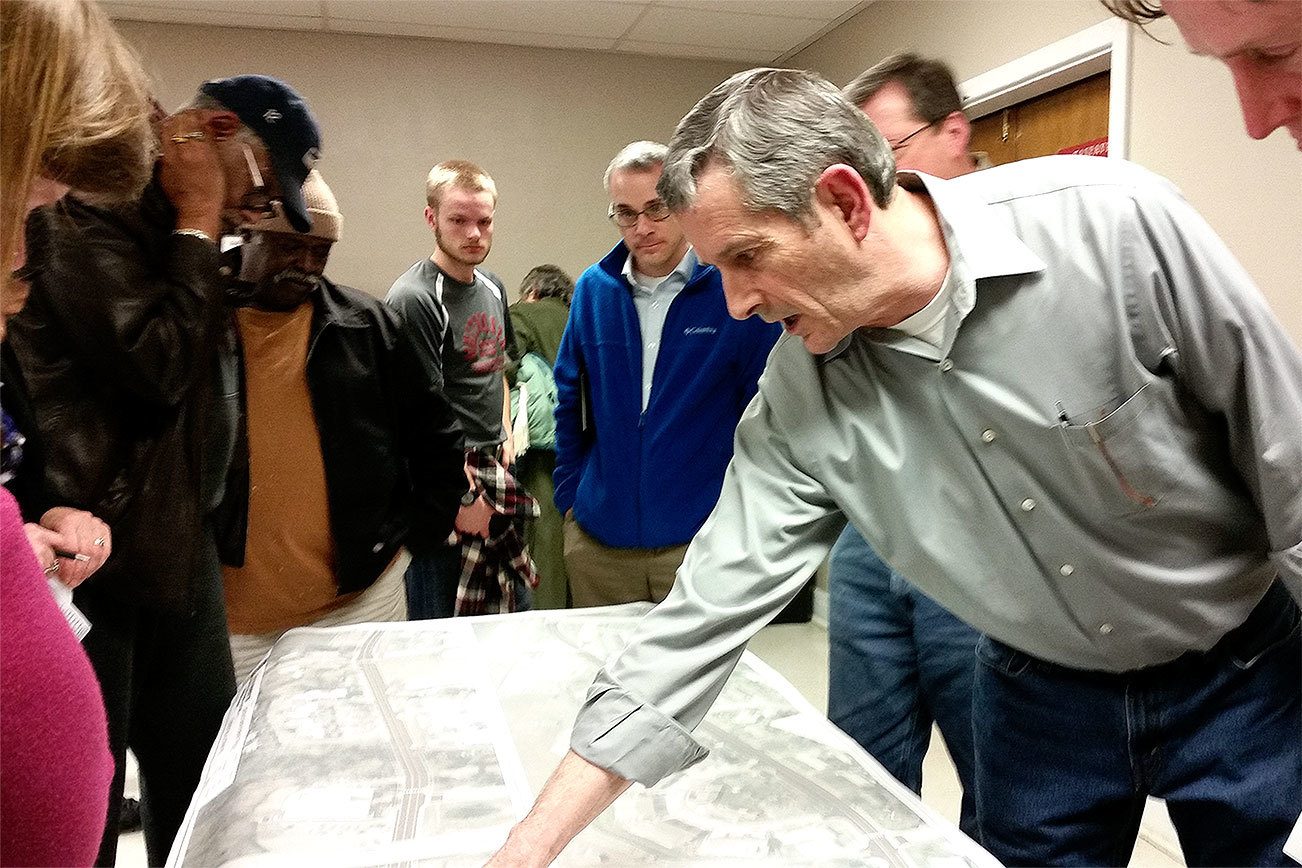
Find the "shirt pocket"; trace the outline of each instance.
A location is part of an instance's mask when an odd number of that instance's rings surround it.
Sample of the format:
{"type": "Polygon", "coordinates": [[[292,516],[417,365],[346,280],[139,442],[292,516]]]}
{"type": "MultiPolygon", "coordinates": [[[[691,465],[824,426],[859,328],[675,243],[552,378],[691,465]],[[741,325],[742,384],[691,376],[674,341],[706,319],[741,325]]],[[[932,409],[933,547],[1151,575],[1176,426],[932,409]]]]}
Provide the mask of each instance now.
{"type": "Polygon", "coordinates": [[[1092,421],[1073,419],[1060,410],[1059,434],[1066,448],[1068,461],[1076,474],[1078,494],[1089,503],[1095,503],[1109,515],[1130,516],[1154,509],[1169,495],[1176,484],[1175,470],[1179,449],[1170,432],[1170,421],[1163,412],[1156,389],[1145,383],[1139,390],[1116,403],[1114,408],[1092,421]]]}

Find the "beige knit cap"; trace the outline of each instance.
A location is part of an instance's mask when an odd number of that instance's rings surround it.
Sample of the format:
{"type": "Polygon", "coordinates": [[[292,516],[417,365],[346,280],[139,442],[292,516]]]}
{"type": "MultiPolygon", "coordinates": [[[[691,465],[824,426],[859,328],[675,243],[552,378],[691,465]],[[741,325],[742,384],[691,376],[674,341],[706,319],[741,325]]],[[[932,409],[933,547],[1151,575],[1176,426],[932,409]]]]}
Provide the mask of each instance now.
{"type": "MultiPolygon", "coordinates": [[[[317,169],[313,169],[308,175],[303,185],[303,193],[308,212],[313,225],[306,235],[323,238],[336,242],[340,240],[342,219],[335,197],[317,169]]],[[[242,228],[257,231],[278,232],[298,234],[285,217],[280,202],[274,202],[275,215],[252,224],[246,223],[242,228]]]]}

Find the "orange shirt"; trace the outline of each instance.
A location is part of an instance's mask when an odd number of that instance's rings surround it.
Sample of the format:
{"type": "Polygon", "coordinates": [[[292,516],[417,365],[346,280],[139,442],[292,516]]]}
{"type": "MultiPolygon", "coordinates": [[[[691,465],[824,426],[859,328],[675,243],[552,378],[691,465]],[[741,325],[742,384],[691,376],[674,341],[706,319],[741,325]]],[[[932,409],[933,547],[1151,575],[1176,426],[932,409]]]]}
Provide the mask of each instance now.
{"type": "Polygon", "coordinates": [[[325,474],[319,436],[306,377],[307,346],[314,307],[308,302],[291,312],[270,312],[241,307],[236,314],[243,345],[250,480],[247,535],[243,568],[223,567],[229,625],[232,633],[253,634],[308,624],[355,596],[339,597],[335,575],[336,555],[331,531],[325,474]]]}

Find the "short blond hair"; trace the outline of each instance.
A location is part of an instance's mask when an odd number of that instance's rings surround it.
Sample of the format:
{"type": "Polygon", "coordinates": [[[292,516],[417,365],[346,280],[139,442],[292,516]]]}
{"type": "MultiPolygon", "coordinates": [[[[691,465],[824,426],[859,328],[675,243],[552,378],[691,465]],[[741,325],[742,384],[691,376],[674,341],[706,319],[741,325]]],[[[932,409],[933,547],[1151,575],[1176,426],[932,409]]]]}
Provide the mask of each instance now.
{"type": "Polygon", "coordinates": [[[473,192],[488,192],[492,197],[495,205],[497,200],[497,191],[494,180],[479,165],[466,160],[448,160],[435,165],[428,174],[426,185],[426,199],[428,207],[437,210],[446,190],[454,186],[473,192]]]}
{"type": "Polygon", "coordinates": [[[42,175],[92,197],[107,200],[135,198],[150,178],[157,144],[150,122],[151,104],[147,80],[138,61],[98,6],[87,0],[0,0],[0,181],[5,189],[0,201],[0,258],[5,276],[24,229],[27,196],[34,179],[42,175]]]}

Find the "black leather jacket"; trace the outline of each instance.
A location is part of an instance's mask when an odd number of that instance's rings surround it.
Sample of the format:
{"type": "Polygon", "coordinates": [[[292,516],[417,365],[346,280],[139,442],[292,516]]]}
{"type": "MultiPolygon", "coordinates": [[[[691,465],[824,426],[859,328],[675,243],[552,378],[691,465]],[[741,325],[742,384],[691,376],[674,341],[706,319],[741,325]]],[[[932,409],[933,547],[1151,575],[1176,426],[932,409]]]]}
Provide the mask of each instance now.
{"type": "Polygon", "coordinates": [[[173,235],[175,212],[155,180],[136,204],[110,209],[92,207],[69,198],[63,204],[34,212],[28,224],[29,260],[35,269],[29,303],[10,324],[10,341],[27,386],[33,413],[45,448],[44,491],[49,501],[89,510],[107,522],[114,531],[113,554],[93,580],[95,593],[125,594],[154,609],[188,612],[197,582],[218,580],[199,566],[203,547],[212,545],[204,526],[205,515],[216,502],[233,441],[233,403],[224,406],[220,398],[234,398],[218,389],[220,353],[227,333],[216,250],[202,239],[173,235]]]}
{"type": "MultiPolygon", "coordinates": [[[[368,588],[382,573],[401,544],[418,552],[443,543],[450,533],[462,494],[467,488],[461,434],[449,404],[424,371],[394,313],[374,297],[324,280],[312,299],[315,309],[308,341],[307,380],[321,445],[331,526],[338,559],[337,574],[340,595],[368,588]]],[[[248,523],[249,471],[246,416],[241,412],[234,457],[217,517],[219,547],[224,564],[243,565],[248,523]]]]}

